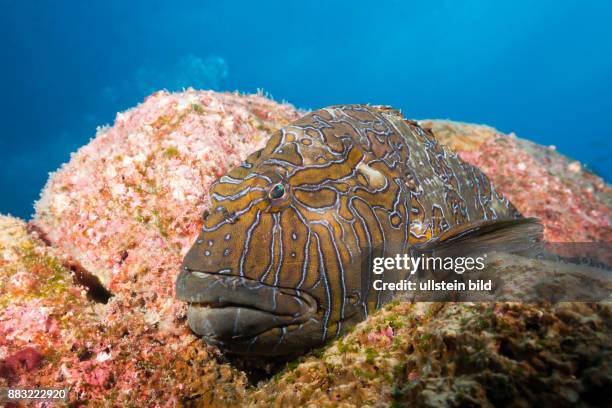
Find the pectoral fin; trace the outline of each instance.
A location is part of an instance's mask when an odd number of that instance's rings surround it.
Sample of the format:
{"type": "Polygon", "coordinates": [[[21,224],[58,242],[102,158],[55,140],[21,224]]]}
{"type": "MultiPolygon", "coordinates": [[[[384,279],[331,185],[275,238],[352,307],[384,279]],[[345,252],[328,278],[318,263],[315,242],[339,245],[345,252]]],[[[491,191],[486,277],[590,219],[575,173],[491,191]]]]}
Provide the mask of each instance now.
{"type": "Polygon", "coordinates": [[[532,256],[538,255],[541,251],[544,227],[537,218],[521,218],[517,219],[479,221],[454,227],[446,231],[436,238],[416,247],[416,252],[438,257],[450,257],[467,256],[471,254],[497,251],[532,256]]]}

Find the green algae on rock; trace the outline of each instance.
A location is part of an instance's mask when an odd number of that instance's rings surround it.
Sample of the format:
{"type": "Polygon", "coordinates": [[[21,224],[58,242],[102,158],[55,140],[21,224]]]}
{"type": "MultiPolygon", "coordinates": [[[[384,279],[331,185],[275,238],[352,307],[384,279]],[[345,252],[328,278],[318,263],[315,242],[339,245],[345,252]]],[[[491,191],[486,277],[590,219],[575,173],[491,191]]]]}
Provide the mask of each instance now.
{"type": "Polygon", "coordinates": [[[9,217],[0,217],[0,387],[39,387],[68,388],[69,401],[73,404],[91,403],[95,406],[175,406],[192,400],[222,406],[228,403],[238,404],[243,398],[246,381],[244,374],[213,359],[214,351],[201,346],[200,342],[184,328],[180,315],[171,319],[172,328],[150,320],[143,309],[127,306],[128,299],[111,299],[105,306],[87,298],[87,289],[73,284],[73,272],[64,266],[68,261],[55,249],[48,246],[34,233],[29,233],[25,222],[9,217]]]}
{"type": "Polygon", "coordinates": [[[249,394],[249,400],[257,405],[296,406],[311,404],[315,406],[416,406],[423,407],[516,405],[523,406],[545,405],[549,406],[602,405],[606,400],[607,387],[612,385],[611,359],[612,313],[611,303],[601,304],[562,303],[552,306],[541,306],[513,303],[484,304],[476,303],[420,303],[394,302],[359,325],[353,331],[327,348],[320,356],[312,355],[303,358],[301,362],[249,394]]]}

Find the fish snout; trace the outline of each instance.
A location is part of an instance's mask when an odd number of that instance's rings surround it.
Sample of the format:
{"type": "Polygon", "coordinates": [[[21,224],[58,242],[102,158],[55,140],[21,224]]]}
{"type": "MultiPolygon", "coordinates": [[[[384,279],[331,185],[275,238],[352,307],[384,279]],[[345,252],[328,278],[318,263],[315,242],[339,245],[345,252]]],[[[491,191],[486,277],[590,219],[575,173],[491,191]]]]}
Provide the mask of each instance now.
{"type": "Polygon", "coordinates": [[[176,293],[178,299],[189,303],[188,314],[188,322],[191,329],[208,343],[232,350],[232,344],[237,345],[276,330],[284,331],[289,327],[296,327],[305,323],[317,313],[317,302],[311,295],[297,290],[272,286],[250,279],[238,276],[187,270],[183,269],[177,278],[176,293]]]}

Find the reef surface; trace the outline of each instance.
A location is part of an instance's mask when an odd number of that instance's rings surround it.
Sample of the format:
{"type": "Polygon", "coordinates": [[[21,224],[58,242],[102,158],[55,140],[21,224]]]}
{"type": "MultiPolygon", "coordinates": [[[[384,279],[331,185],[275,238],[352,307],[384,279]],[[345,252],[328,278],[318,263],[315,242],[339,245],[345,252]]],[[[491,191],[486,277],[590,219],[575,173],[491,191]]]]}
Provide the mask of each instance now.
{"type": "MultiPolygon", "coordinates": [[[[423,406],[482,406],[547,404],[557,406],[604,405],[612,382],[612,303],[563,303],[552,305],[509,303],[415,303],[396,300],[338,340],[290,363],[273,377],[250,385],[247,374],[189,332],[185,320],[186,306],[174,299],[174,281],[184,254],[200,229],[200,215],[208,206],[207,189],[211,182],[264,143],[268,134],[299,117],[301,112],[287,104],[279,104],[262,96],[188,90],[181,93],[156,92],[137,107],[118,115],[113,127],[100,128],[95,138],[73,155],[70,161],[50,177],[30,222],[0,216],[0,386],[70,387],[70,402],[75,406],[224,406],[247,405],[378,406],[391,404],[423,406]]],[[[480,125],[428,120],[421,122],[467,161],[482,168],[496,186],[526,215],[539,217],[545,225],[545,237],[552,241],[611,241],[612,189],[601,179],[556,151],[480,125]]],[[[538,264],[529,266],[538,274],[538,264]]]]}

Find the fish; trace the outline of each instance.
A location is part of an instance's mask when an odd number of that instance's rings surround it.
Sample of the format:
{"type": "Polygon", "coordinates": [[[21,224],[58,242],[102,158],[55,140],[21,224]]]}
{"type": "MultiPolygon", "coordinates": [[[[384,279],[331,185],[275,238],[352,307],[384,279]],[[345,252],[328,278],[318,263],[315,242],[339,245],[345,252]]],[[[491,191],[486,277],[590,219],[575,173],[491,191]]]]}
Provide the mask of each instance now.
{"type": "MultiPolygon", "coordinates": [[[[189,328],[206,342],[230,354],[271,357],[304,353],[337,337],[394,298],[393,291],[372,290],[372,262],[375,257],[394,257],[398,254],[425,252],[451,253],[486,244],[517,245],[524,241],[534,242],[541,238],[543,228],[537,219],[524,217],[506,197],[498,192],[484,173],[438,142],[431,130],[405,118],[399,110],[385,105],[334,105],[311,112],[272,134],[263,148],[251,154],[240,164],[214,182],[209,189],[210,211],[204,211],[202,231],[185,256],[176,281],[176,297],[188,304],[187,319],[189,328]]],[[[376,277],[393,283],[406,277],[406,271],[391,269],[376,277]]]]}

